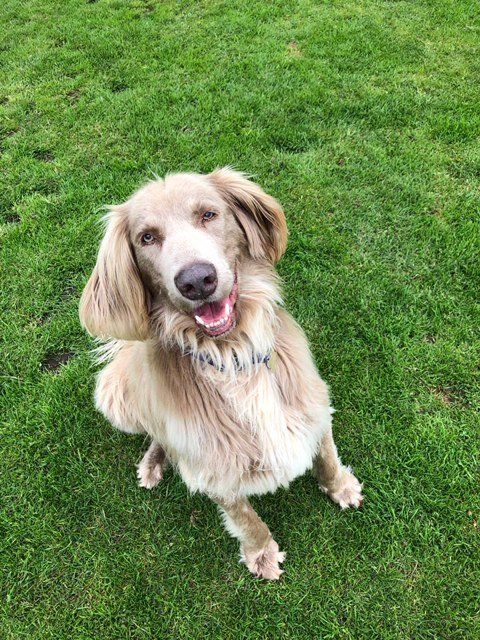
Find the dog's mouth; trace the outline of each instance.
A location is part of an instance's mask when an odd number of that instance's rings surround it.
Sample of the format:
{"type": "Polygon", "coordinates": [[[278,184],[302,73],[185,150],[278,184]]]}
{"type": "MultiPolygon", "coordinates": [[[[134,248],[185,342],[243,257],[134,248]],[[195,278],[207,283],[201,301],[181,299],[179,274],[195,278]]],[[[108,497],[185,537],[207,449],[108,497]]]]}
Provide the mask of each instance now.
{"type": "Polygon", "coordinates": [[[221,300],[206,303],[194,310],[194,318],[197,325],[208,335],[213,337],[217,337],[226,333],[232,329],[235,325],[236,319],[235,305],[237,300],[238,292],[237,278],[235,277],[234,283],[230,295],[221,300]]]}

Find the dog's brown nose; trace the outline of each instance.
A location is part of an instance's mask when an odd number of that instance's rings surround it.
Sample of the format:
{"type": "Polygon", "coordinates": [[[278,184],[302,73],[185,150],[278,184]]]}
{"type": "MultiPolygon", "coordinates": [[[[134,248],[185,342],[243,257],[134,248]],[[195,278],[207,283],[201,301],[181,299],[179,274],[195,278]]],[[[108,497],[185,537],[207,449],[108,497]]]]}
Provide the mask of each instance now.
{"type": "Polygon", "coordinates": [[[175,277],[174,281],[177,288],[184,297],[190,300],[195,300],[204,299],[213,294],[217,286],[218,279],[216,270],[213,264],[209,263],[195,263],[180,270],[175,277]]]}

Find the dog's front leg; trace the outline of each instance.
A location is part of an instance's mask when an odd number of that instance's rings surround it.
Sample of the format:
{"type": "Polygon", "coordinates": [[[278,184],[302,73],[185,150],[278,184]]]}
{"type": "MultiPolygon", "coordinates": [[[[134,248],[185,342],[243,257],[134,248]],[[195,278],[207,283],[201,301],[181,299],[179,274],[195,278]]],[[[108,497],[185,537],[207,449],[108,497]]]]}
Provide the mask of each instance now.
{"type": "Polygon", "coordinates": [[[164,470],[168,467],[168,460],[165,452],[162,446],[153,439],[150,445],[137,467],[137,474],[139,486],[149,489],[154,488],[162,479],[164,470]]]}
{"type": "Polygon", "coordinates": [[[324,435],[321,442],[320,450],[314,462],[314,472],[320,487],[327,495],[343,509],[350,507],[360,507],[363,501],[362,486],[349,467],[345,467],[340,461],[334,441],[331,428],[324,435]]]}
{"type": "Polygon", "coordinates": [[[278,545],[273,538],[267,526],[260,518],[252,507],[247,498],[240,498],[232,502],[216,499],[222,512],[227,530],[240,541],[241,558],[251,572],[257,577],[274,580],[278,579],[283,571],[279,568],[279,563],[284,562],[285,554],[279,551],[278,545]]]}

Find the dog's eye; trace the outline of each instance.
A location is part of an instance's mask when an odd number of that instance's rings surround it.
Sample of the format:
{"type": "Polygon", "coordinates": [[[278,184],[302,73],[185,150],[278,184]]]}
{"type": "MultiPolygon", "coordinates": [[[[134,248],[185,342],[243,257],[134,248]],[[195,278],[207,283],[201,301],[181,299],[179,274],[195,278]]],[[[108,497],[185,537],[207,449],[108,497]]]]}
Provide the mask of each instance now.
{"type": "Polygon", "coordinates": [[[154,243],[155,241],[155,237],[150,233],[144,233],[141,238],[142,244],[149,245],[154,243]]]}
{"type": "Polygon", "coordinates": [[[207,211],[203,214],[202,219],[204,221],[209,221],[216,217],[216,213],[212,211],[207,211]]]}

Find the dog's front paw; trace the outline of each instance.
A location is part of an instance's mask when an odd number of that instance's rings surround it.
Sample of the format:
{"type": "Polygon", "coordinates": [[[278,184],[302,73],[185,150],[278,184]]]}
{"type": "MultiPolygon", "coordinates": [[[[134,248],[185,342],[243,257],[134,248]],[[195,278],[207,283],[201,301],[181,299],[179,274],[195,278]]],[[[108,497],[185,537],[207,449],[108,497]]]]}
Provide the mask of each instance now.
{"type": "Polygon", "coordinates": [[[343,467],[340,479],[331,487],[320,486],[323,491],[329,496],[331,500],[339,505],[343,509],[350,507],[358,508],[362,506],[363,500],[362,489],[362,485],[348,467],[343,467]]]}
{"type": "Polygon", "coordinates": [[[283,571],[278,564],[284,562],[286,555],[284,552],[280,552],[278,545],[272,538],[266,547],[258,551],[248,551],[242,548],[242,560],[250,571],[255,577],[271,580],[278,580],[283,571]]]}
{"type": "Polygon", "coordinates": [[[145,457],[137,466],[137,474],[139,486],[147,489],[151,489],[159,484],[163,477],[163,469],[161,463],[150,463],[146,455],[145,457]]]}

